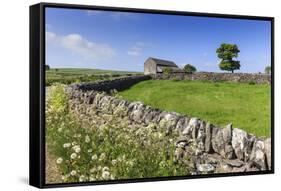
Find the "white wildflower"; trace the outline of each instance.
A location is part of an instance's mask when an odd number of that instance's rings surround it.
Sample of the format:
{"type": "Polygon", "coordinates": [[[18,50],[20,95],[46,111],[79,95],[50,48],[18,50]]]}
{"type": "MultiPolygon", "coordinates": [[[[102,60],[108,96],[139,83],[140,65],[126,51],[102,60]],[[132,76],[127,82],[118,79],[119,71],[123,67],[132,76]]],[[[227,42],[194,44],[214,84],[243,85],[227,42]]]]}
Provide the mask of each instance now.
{"type": "Polygon", "coordinates": [[[72,158],[70,159],[74,159],[78,156],[77,155],[76,153],[72,153],[70,157],[72,158]]]}
{"type": "Polygon", "coordinates": [[[102,178],[106,180],[108,180],[110,177],[110,173],[107,171],[103,171],[102,174],[102,178]]]}
{"type": "Polygon", "coordinates": [[[90,153],[93,151],[92,149],[88,149],[87,152],[90,153]]]}
{"type": "Polygon", "coordinates": [[[63,146],[63,148],[69,148],[71,145],[71,143],[64,143],[63,146]]]}
{"type": "Polygon", "coordinates": [[[112,180],[116,179],[115,178],[111,173],[110,178],[112,180]]]}
{"type": "Polygon", "coordinates": [[[81,149],[79,145],[75,145],[73,148],[73,150],[77,153],[78,153],[82,150],[81,149]]]}
{"type": "Polygon", "coordinates": [[[106,165],[102,170],[103,171],[109,171],[109,169],[106,165]]]}
{"type": "Polygon", "coordinates": [[[103,168],[101,166],[98,166],[97,170],[99,171],[103,168]]]}
{"type": "Polygon", "coordinates": [[[104,160],[106,156],[105,153],[102,153],[99,158],[99,162],[100,161],[104,160]]]}
{"type": "Polygon", "coordinates": [[[130,160],[126,162],[126,165],[131,166],[135,165],[134,164],[134,162],[130,160]]]}
{"type": "Polygon", "coordinates": [[[56,161],[57,164],[61,164],[63,162],[63,158],[59,157],[56,161]]]}
{"type": "Polygon", "coordinates": [[[63,128],[59,127],[61,128],[58,128],[58,132],[62,132],[63,128]]]}
{"type": "Polygon", "coordinates": [[[91,141],[89,136],[87,134],[85,137],[85,142],[88,143],[91,141]]]}
{"type": "Polygon", "coordinates": [[[90,173],[92,173],[96,172],[96,168],[94,167],[90,169],[90,173]]]}
{"type": "Polygon", "coordinates": [[[163,134],[162,133],[158,133],[158,137],[159,139],[163,138],[163,134]]]}
{"type": "Polygon", "coordinates": [[[95,177],[91,175],[89,178],[90,181],[96,181],[96,178],[95,177]]]}
{"type": "Polygon", "coordinates": [[[74,176],[78,173],[74,170],[72,170],[70,174],[73,176],[74,176]]]}
{"type": "Polygon", "coordinates": [[[111,162],[114,167],[117,163],[117,160],[115,159],[114,158],[111,162]]]}
{"type": "Polygon", "coordinates": [[[73,146],[77,144],[75,140],[74,142],[71,143],[72,145],[73,146]]]}
{"type": "Polygon", "coordinates": [[[97,160],[98,156],[96,154],[92,156],[91,159],[93,160],[97,160]]]}
{"type": "Polygon", "coordinates": [[[83,175],[82,174],[79,178],[79,182],[83,182],[86,181],[86,177],[83,175]]]}

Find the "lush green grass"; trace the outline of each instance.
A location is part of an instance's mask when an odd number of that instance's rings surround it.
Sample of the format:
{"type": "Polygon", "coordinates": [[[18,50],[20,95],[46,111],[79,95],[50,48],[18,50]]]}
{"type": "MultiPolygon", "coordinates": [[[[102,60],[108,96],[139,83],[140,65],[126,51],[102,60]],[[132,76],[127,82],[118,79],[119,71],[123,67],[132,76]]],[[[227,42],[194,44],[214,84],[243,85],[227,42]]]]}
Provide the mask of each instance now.
{"type": "Polygon", "coordinates": [[[270,111],[271,111],[270,102],[271,98],[270,85],[256,85],[244,83],[233,83],[221,82],[217,83],[194,81],[180,81],[158,80],[151,80],[139,83],[127,90],[119,93],[122,97],[131,101],[141,101],[154,107],[189,115],[190,116],[196,116],[202,119],[221,126],[224,126],[229,123],[233,123],[234,127],[243,129],[258,136],[271,136],[271,126],[270,122],[271,118],[270,111]]]}
{"type": "Polygon", "coordinates": [[[52,68],[54,69],[47,70],[46,73],[46,84],[47,86],[51,85],[55,83],[60,83],[67,84],[85,82],[89,82],[99,80],[104,80],[116,77],[134,75],[143,74],[139,72],[121,71],[101,70],[97,69],[77,68],[56,68],[58,69],[52,68]]]}

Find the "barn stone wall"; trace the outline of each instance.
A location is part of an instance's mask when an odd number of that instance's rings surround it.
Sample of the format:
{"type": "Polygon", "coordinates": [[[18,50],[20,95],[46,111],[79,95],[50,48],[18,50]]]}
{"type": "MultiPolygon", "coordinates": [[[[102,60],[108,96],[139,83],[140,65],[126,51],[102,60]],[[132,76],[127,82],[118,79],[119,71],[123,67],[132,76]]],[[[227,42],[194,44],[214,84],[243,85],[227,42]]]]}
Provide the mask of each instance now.
{"type": "MultiPolygon", "coordinates": [[[[83,116],[91,118],[90,114],[93,109],[99,110],[99,114],[112,115],[116,117],[129,119],[131,123],[142,124],[144,128],[151,124],[166,128],[167,132],[176,131],[179,133],[178,139],[175,143],[176,147],[175,154],[175,159],[180,160],[186,156],[190,157],[191,161],[190,164],[193,165],[194,173],[213,173],[256,171],[267,170],[271,170],[271,139],[257,137],[240,129],[234,128],[230,124],[223,128],[204,121],[196,117],[185,116],[174,112],[169,112],[156,109],[139,102],[131,102],[111,96],[101,91],[110,91],[110,88],[117,89],[122,89],[129,86],[121,84],[126,82],[133,77],[128,77],[121,79],[115,79],[115,80],[90,84],[71,85],[67,89],[70,99],[70,109],[75,113],[83,114],[83,116]]],[[[148,79],[147,77],[133,78],[135,82],[148,79]]]]}
{"type": "Polygon", "coordinates": [[[153,79],[166,79],[187,80],[193,80],[212,81],[214,82],[219,81],[224,81],[239,82],[246,83],[267,84],[271,84],[271,75],[269,74],[260,74],[240,73],[223,73],[203,72],[197,72],[192,74],[182,73],[176,73],[167,75],[163,74],[161,74],[151,75],[153,79]]]}

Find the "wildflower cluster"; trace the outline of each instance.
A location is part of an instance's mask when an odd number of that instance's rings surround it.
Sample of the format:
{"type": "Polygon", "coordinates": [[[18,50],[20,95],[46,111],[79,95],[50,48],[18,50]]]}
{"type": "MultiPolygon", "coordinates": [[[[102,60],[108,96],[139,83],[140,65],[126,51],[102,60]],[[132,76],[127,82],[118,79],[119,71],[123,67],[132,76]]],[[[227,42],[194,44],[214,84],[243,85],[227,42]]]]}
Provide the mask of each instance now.
{"type": "Polygon", "coordinates": [[[94,111],[90,118],[86,118],[82,114],[78,116],[69,110],[69,100],[62,85],[52,86],[46,102],[46,137],[48,150],[57,157],[55,164],[59,167],[61,174],[61,179],[57,182],[74,182],[95,181],[136,178],[142,178],[185,175],[189,173],[187,167],[181,163],[175,163],[173,159],[175,148],[174,142],[177,135],[173,134],[167,134],[165,130],[153,124],[145,126],[140,124],[132,124],[126,117],[122,118],[112,115],[106,115],[94,111]]]}

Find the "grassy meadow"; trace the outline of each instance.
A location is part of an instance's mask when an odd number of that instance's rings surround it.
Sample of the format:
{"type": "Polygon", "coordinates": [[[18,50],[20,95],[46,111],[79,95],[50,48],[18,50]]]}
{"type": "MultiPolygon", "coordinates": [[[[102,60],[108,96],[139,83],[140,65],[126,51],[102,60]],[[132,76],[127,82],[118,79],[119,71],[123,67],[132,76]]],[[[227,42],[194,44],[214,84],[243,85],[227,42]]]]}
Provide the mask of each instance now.
{"type": "Polygon", "coordinates": [[[88,82],[99,80],[106,80],[117,77],[134,75],[143,74],[140,72],[122,71],[102,70],[98,69],[78,68],[51,68],[53,69],[46,70],[46,86],[49,86],[54,84],[55,83],[69,84],[73,83],[88,82]]]}
{"type": "Polygon", "coordinates": [[[262,85],[243,83],[217,82],[189,81],[158,80],[151,80],[138,83],[129,89],[118,93],[120,96],[130,101],[141,101],[146,104],[158,108],[169,111],[173,111],[195,117],[195,116],[220,126],[224,126],[230,123],[233,123],[234,127],[241,128],[248,132],[256,135],[269,137],[271,134],[271,114],[270,99],[271,101],[270,85],[262,85]]]}

